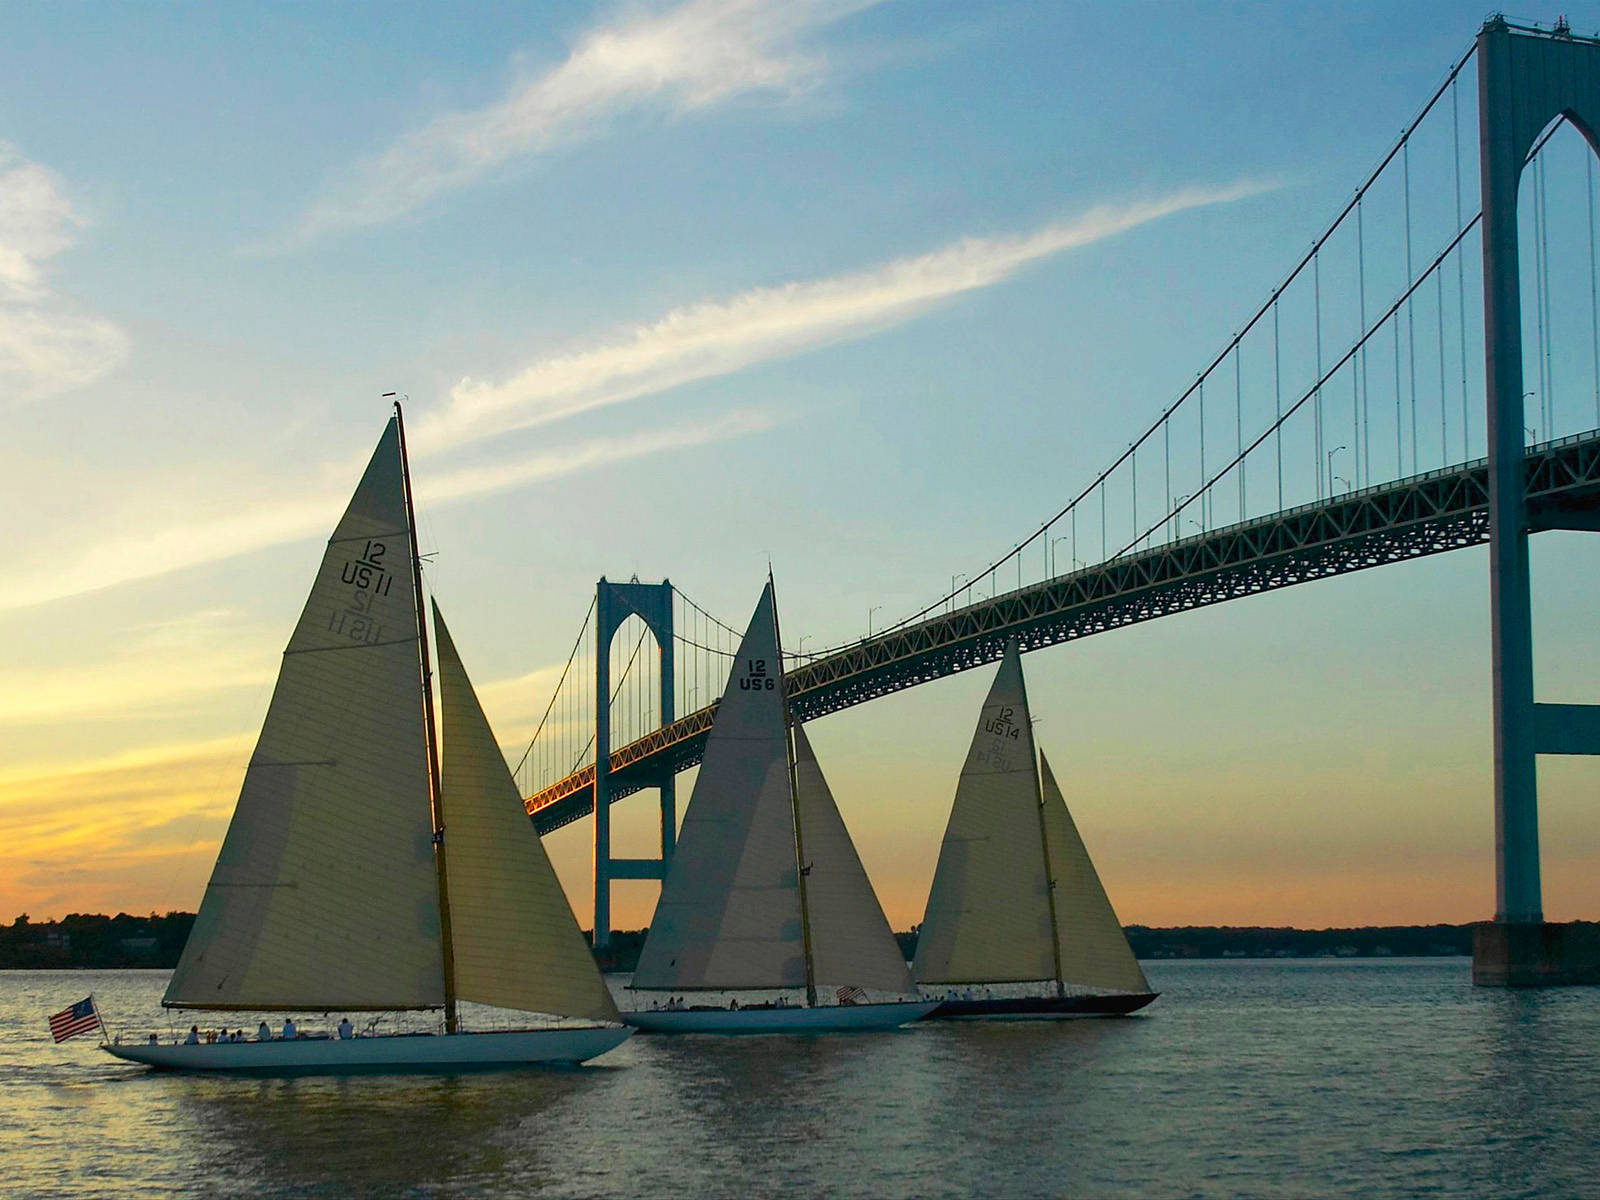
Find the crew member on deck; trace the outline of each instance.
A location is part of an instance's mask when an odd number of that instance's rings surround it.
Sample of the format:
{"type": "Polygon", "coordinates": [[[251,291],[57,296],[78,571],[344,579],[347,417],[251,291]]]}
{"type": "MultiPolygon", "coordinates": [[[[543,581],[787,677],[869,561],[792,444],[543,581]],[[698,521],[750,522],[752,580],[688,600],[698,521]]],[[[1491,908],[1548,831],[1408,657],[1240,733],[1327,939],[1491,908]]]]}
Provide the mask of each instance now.
{"type": "Polygon", "coordinates": [[[259,1024],[255,1040],[263,1042],[272,1040],[272,1035],[269,1026],[263,1019],[259,1024]]]}
{"type": "Polygon", "coordinates": [[[197,1025],[192,1025],[190,1030],[185,1039],[185,1045],[196,1045],[200,1042],[197,1025]]]}
{"type": "Polygon", "coordinates": [[[353,1027],[347,1016],[341,1019],[337,1029],[338,1037],[342,1040],[350,1039],[353,1035],[353,1027]]]}
{"type": "Polygon", "coordinates": [[[292,1040],[298,1037],[298,1031],[291,1017],[286,1017],[283,1024],[281,1034],[282,1040],[292,1040]]]}

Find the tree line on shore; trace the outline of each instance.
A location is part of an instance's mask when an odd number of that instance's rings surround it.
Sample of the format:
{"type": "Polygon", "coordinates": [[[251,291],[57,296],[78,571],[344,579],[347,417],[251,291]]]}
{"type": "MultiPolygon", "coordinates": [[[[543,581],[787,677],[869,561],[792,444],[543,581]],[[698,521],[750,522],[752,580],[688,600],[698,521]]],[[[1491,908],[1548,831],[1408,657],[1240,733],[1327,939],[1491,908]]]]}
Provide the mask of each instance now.
{"type": "MultiPolygon", "coordinates": [[[[1473,924],[1309,929],[1278,927],[1203,926],[1163,928],[1134,925],[1125,928],[1135,954],[1142,959],[1288,958],[1343,957],[1413,957],[1470,955],[1473,924]]],[[[71,914],[57,921],[32,922],[25,913],[0,929],[0,969],[105,968],[170,968],[175,966],[195,918],[191,912],[141,915],[71,914]]],[[[595,955],[604,971],[632,971],[647,931],[614,931],[609,946],[595,955]]],[[[918,930],[895,934],[908,961],[914,954],[918,930]]]]}

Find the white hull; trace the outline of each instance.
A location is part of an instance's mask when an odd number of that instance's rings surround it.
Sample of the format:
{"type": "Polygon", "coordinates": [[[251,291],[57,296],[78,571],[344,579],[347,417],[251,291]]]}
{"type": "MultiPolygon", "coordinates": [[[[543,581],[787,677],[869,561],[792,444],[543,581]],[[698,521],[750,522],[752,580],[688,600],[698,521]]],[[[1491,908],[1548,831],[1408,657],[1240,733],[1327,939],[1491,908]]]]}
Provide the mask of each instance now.
{"type": "Polygon", "coordinates": [[[532,1064],[577,1064],[609,1051],[633,1033],[628,1027],[592,1026],[588,1027],[445,1034],[390,1035],[345,1039],[309,1038],[255,1042],[200,1044],[107,1044],[101,1047],[113,1056],[162,1070],[259,1074],[336,1074],[366,1072],[398,1073],[510,1068],[532,1064]]]}
{"type": "Polygon", "coordinates": [[[936,1003],[904,1002],[898,1003],[843,1005],[836,1006],[682,1010],[644,1010],[622,1013],[623,1022],[647,1032],[738,1034],[808,1033],[880,1030],[894,1028],[919,1019],[937,1007],[936,1003]]]}

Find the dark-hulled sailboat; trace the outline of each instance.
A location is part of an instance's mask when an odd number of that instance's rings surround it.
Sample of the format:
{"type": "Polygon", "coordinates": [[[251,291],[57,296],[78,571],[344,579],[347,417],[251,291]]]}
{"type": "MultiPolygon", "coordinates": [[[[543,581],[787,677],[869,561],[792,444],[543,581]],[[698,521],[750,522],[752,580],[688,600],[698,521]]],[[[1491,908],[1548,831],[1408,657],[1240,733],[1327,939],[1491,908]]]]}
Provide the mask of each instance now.
{"type": "Polygon", "coordinates": [[[1136,959],[1095,870],[1047,761],[1036,751],[1018,647],[1009,643],[980,717],[962,773],[941,848],[912,969],[925,997],[943,999],[930,1018],[1038,1018],[1116,1015],[1136,1011],[1156,998],[1136,959]]]}

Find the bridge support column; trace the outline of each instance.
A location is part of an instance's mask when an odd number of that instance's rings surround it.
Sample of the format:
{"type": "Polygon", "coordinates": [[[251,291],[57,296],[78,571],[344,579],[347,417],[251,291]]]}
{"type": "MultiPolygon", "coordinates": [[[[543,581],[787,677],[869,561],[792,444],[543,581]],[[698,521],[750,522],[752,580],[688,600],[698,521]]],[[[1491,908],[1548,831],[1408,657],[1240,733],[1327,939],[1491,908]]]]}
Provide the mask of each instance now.
{"type": "Polygon", "coordinates": [[[1558,736],[1573,744],[1588,726],[1567,714],[1544,717],[1534,699],[1529,524],[1526,496],[1523,359],[1517,207],[1519,178],[1534,141],[1554,119],[1565,115],[1593,142],[1594,117],[1600,116],[1600,46],[1586,39],[1513,32],[1499,16],[1488,21],[1477,38],[1487,401],[1496,854],[1496,923],[1480,930],[1474,946],[1475,983],[1529,985],[1600,980],[1578,960],[1594,956],[1600,944],[1594,937],[1565,936],[1543,923],[1537,805],[1536,754],[1551,751],[1558,736]]]}
{"type": "Polygon", "coordinates": [[[659,725],[663,727],[674,720],[674,692],[672,586],[666,579],[659,584],[611,583],[602,577],[597,584],[596,614],[595,777],[593,875],[594,882],[593,945],[599,951],[609,946],[611,930],[610,886],[614,879],[664,878],[675,845],[676,817],[674,777],[669,773],[660,784],[661,856],[659,860],[613,859],[611,852],[610,805],[611,698],[610,647],[616,631],[629,616],[639,616],[656,640],[659,659],[659,725]]]}

